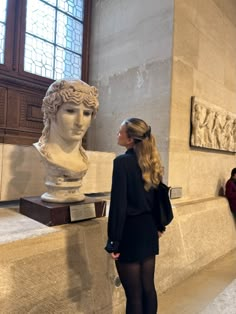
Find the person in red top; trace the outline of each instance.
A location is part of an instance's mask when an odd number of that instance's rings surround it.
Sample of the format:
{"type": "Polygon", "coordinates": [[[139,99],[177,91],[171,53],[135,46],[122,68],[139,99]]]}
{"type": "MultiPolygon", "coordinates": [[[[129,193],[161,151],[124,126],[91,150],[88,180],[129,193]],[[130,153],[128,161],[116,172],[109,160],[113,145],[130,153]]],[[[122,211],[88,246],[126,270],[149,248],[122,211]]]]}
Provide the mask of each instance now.
{"type": "Polygon", "coordinates": [[[226,183],[225,195],[227,198],[229,202],[230,208],[236,220],[236,168],[233,168],[231,172],[231,177],[226,183]]]}

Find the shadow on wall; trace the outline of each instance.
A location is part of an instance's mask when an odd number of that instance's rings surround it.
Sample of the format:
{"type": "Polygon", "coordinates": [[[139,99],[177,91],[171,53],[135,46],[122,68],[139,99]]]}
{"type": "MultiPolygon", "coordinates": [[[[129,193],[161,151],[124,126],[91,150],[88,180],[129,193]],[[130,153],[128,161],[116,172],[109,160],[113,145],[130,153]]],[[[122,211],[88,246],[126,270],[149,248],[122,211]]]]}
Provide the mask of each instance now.
{"type": "Polygon", "coordinates": [[[2,181],[1,196],[1,200],[6,201],[19,199],[20,197],[40,195],[45,191],[44,181],[44,177],[45,171],[39,155],[34,148],[30,146],[25,146],[9,145],[5,144],[3,150],[3,156],[2,181]]]}
{"type": "Polygon", "coordinates": [[[84,240],[84,235],[80,228],[75,228],[79,226],[74,223],[73,229],[71,228],[67,231],[67,235],[66,239],[67,243],[67,263],[68,267],[67,269],[68,291],[67,295],[69,302],[74,304],[78,312],[82,312],[91,311],[92,299],[91,293],[92,291],[92,276],[88,267],[86,259],[86,252],[84,240]]]}
{"type": "Polygon", "coordinates": [[[73,310],[83,313],[110,314],[113,313],[113,304],[119,296],[120,292],[120,289],[115,288],[115,283],[119,283],[117,280],[117,276],[113,262],[104,249],[105,244],[103,232],[102,224],[95,219],[82,222],[73,223],[67,233],[67,244],[68,280],[68,298],[73,310]],[[116,289],[119,291],[118,296],[114,294],[116,289]]]}
{"type": "Polygon", "coordinates": [[[3,170],[2,182],[5,187],[5,192],[1,196],[3,200],[15,200],[25,195],[27,190],[30,185],[30,182],[33,174],[33,170],[30,164],[28,166],[29,171],[24,167],[25,157],[25,150],[23,146],[18,146],[17,151],[11,151],[9,155],[9,165],[8,169],[3,166],[3,170]],[[8,178],[10,179],[8,183],[8,178]]]}
{"type": "Polygon", "coordinates": [[[226,182],[225,179],[221,178],[222,179],[218,179],[218,181],[216,189],[216,195],[221,196],[225,196],[225,186],[226,182]]]}

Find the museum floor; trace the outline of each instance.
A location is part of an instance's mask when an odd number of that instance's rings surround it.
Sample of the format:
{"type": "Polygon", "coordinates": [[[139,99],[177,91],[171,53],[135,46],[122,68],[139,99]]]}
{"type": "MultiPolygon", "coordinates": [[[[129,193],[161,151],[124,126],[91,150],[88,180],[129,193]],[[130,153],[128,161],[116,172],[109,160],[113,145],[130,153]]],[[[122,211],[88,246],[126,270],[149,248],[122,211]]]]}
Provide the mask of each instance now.
{"type": "MultiPolygon", "coordinates": [[[[210,264],[200,271],[181,283],[173,287],[166,292],[159,296],[159,314],[236,314],[236,249],[210,264]]],[[[18,214],[17,207],[11,204],[0,210],[0,243],[3,244],[12,241],[25,239],[29,237],[35,237],[52,233],[57,232],[54,228],[49,228],[35,221],[31,220],[24,216],[18,214]],[[5,208],[9,206],[11,208],[5,208]]],[[[11,311],[5,314],[13,313],[11,311]]]]}
{"type": "Polygon", "coordinates": [[[159,313],[162,314],[236,314],[236,250],[229,253],[225,256],[210,264],[202,270],[176,286],[171,288],[165,293],[159,296],[159,313]]]}

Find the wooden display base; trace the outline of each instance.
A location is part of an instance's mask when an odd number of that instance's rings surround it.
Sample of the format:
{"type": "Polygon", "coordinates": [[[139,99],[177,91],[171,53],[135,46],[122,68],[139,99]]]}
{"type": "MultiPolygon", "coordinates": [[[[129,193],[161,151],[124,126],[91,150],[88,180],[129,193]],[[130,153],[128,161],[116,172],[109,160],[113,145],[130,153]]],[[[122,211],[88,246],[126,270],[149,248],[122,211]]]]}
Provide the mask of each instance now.
{"type": "Polygon", "coordinates": [[[90,197],[86,197],[84,201],[75,203],[51,203],[42,201],[40,197],[36,196],[37,197],[26,197],[20,199],[20,213],[30,218],[40,222],[48,226],[54,226],[92,218],[101,217],[105,216],[106,212],[106,201],[98,198],[90,197]]]}

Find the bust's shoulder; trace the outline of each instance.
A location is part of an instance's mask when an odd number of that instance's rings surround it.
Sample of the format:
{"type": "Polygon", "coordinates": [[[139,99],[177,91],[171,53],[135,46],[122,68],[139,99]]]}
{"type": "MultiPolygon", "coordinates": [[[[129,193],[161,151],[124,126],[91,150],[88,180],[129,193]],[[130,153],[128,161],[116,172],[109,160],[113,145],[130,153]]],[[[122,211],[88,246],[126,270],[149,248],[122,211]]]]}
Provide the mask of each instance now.
{"type": "Polygon", "coordinates": [[[35,142],[37,143],[33,143],[33,147],[38,151],[42,159],[45,158],[47,159],[48,158],[47,153],[46,155],[44,149],[42,149],[42,146],[40,142],[35,142]]]}
{"type": "Polygon", "coordinates": [[[37,143],[33,143],[33,147],[34,147],[39,151],[40,151],[41,147],[39,142],[35,142],[37,143]]]}

